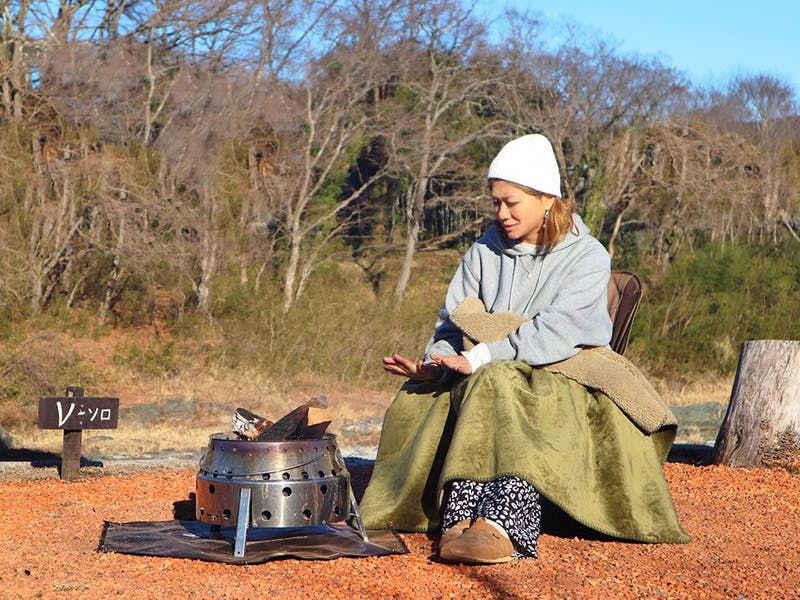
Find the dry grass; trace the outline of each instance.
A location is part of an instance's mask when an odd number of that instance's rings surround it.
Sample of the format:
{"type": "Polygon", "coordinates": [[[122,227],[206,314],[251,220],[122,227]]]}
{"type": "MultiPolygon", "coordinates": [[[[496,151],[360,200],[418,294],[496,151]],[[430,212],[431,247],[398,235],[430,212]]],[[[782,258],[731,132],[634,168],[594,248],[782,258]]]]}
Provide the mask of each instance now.
{"type": "MultiPolygon", "coordinates": [[[[83,435],[83,454],[88,457],[145,457],[169,454],[192,454],[196,456],[207,445],[209,434],[229,430],[232,411],[241,406],[274,420],[313,396],[323,395],[327,397],[333,420],[330,431],[341,438],[354,439],[366,445],[377,445],[378,431],[369,429],[361,436],[349,431],[343,436],[343,428],[352,427],[354,423],[379,422],[392,399],[394,391],[351,388],[338,382],[332,383],[310,376],[300,381],[274,381],[257,372],[199,372],[147,380],[118,373],[117,386],[103,392],[120,397],[121,415],[118,428],[114,430],[86,430],[83,435]]],[[[731,381],[720,378],[675,387],[666,381],[654,381],[656,387],[670,405],[679,406],[708,402],[728,402],[731,381]]],[[[37,429],[30,411],[29,418],[7,429],[16,447],[61,453],[62,431],[37,429]]]]}
{"type": "Polygon", "coordinates": [[[727,377],[716,375],[710,376],[706,375],[701,380],[676,383],[670,380],[651,379],[657,390],[670,406],[685,406],[708,402],[715,402],[727,404],[730,398],[733,381],[733,376],[727,377]]]}
{"type": "MultiPolygon", "coordinates": [[[[232,413],[239,406],[274,420],[314,396],[326,395],[333,421],[329,431],[341,436],[342,428],[354,422],[365,422],[382,416],[393,395],[385,391],[353,388],[310,375],[298,381],[277,381],[255,371],[222,371],[210,372],[206,369],[194,369],[174,376],[147,379],[122,370],[119,366],[109,365],[106,372],[107,386],[98,385],[97,389],[86,391],[87,395],[108,395],[120,398],[120,416],[117,430],[84,430],[82,448],[88,458],[123,456],[146,457],[162,454],[197,453],[207,445],[209,434],[229,430],[232,413]]],[[[60,453],[63,437],[60,430],[41,430],[36,427],[33,406],[19,407],[7,405],[0,410],[0,418],[14,441],[14,447],[60,453]]],[[[367,435],[364,443],[377,443],[377,436],[367,435]]]]}

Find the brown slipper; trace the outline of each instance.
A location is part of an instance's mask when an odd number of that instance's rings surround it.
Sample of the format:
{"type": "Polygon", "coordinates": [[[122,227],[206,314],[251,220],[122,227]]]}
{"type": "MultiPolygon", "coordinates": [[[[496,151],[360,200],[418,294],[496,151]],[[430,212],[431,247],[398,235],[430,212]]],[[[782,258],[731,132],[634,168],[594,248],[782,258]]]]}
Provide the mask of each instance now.
{"type": "Polygon", "coordinates": [[[466,519],[457,522],[445,531],[441,536],[439,540],[439,549],[461,536],[472,524],[471,519],[466,519]]]}
{"type": "Polygon", "coordinates": [[[446,544],[440,546],[439,556],[443,561],[476,564],[494,564],[506,562],[513,560],[514,549],[511,541],[481,516],[465,531],[461,535],[448,540],[446,544]]]}

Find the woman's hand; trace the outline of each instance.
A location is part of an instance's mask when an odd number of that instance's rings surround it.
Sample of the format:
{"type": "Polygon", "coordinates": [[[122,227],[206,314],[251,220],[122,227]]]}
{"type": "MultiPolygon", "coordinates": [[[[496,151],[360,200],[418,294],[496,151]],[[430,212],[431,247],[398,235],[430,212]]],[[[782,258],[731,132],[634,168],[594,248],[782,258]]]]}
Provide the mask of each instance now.
{"type": "Polygon", "coordinates": [[[434,355],[430,357],[437,363],[443,365],[456,372],[463,375],[470,375],[472,372],[472,368],[468,360],[462,355],[454,355],[442,356],[434,355]]]}
{"type": "Polygon", "coordinates": [[[442,367],[437,364],[426,364],[421,360],[416,362],[403,356],[395,353],[394,356],[383,358],[383,370],[389,373],[402,376],[417,381],[423,381],[437,379],[442,375],[443,371],[442,367]]]}

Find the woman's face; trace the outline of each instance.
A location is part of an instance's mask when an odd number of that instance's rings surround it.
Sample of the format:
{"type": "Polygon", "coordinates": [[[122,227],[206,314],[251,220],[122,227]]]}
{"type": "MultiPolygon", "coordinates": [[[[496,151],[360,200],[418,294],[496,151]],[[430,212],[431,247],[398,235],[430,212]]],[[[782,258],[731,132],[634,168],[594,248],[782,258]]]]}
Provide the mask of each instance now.
{"type": "Polygon", "coordinates": [[[491,192],[496,218],[506,235],[511,240],[538,245],[540,233],[544,220],[545,210],[551,208],[555,198],[542,194],[531,194],[508,182],[501,180],[494,180],[491,184],[491,192]]]}

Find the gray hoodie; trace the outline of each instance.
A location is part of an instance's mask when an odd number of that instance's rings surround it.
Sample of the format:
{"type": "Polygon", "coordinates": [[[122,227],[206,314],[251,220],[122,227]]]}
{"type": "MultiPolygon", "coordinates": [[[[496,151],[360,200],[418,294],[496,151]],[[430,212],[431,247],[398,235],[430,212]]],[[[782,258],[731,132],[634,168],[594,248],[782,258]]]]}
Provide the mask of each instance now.
{"type": "Polygon", "coordinates": [[[432,354],[451,355],[463,351],[461,332],[447,319],[449,315],[468,295],[479,298],[489,312],[510,312],[532,318],[503,340],[486,344],[491,360],[517,360],[533,365],[547,364],[565,359],[576,354],[584,346],[607,346],[611,340],[612,326],[607,307],[607,287],[610,276],[610,258],[604,247],[592,236],[580,217],[574,214],[575,225],[563,240],[545,254],[536,246],[524,243],[513,244],[496,225],[491,227],[465,254],[449,286],[444,305],[440,310],[434,334],[426,348],[425,356],[428,361],[432,354]]]}

